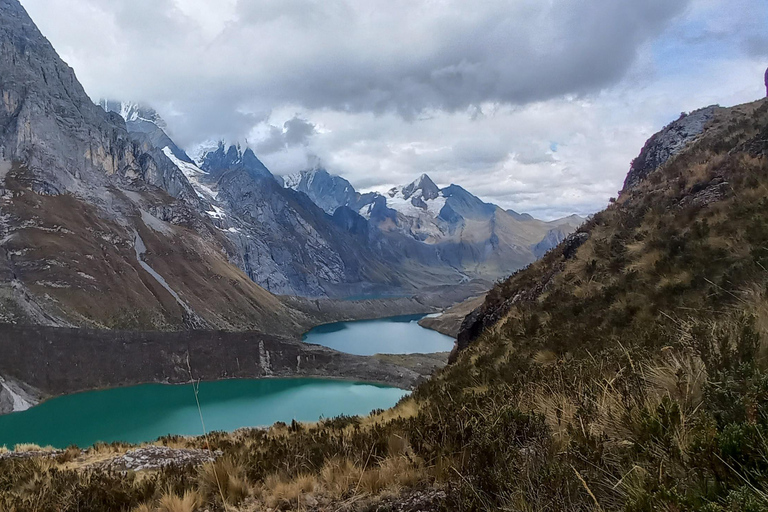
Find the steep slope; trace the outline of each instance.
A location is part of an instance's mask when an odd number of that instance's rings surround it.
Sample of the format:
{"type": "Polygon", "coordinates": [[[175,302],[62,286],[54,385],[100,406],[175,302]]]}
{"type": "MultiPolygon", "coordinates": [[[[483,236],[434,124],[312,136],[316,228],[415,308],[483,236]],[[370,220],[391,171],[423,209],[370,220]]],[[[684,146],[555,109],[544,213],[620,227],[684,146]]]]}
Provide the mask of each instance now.
{"type": "Polygon", "coordinates": [[[347,285],[362,287],[375,283],[382,286],[397,287],[399,277],[396,271],[384,265],[378,256],[367,250],[357,237],[340,226],[304,194],[282,187],[248,147],[244,150],[234,146],[226,148],[222,145],[216,151],[206,154],[200,168],[206,173],[202,180],[214,190],[230,230],[229,236],[237,246],[236,261],[252,279],[275,293],[307,295],[311,296],[336,295],[335,288],[343,289],[347,285]]]}
{"type": "Polygon", "coordinates": [[[207,216],[230,240],[234,250],[228,253],[230,259],[256,283],[275,293],[307,296],[392,295],[412,294],[422,289],[476,279],[490,281],[527,265],[574,229],[568,219],[546,223],[524,215],[510,214],[482,201],[456,185],[440,190],[426,174],[407,186],[394,188],[385,195],[357,192],[348,181],[318,168],[286,176],[274,176],[248,147],[222,144],[200,155],[196,163],[167,136],[164,122],[153,109],[138,104],[101,100],[100,106],[125,118],[127,128],[133,136],[157,146],[191,183],[207,216]]]}
{"type": "Polygon", "coordinates": [[[361,197],[347,180],[341,177],[332,175],[324,169],[314,169],[280,177],[284,186],[305,194],[316,204],[331,216],[340,206],[346,206],[356,211],[360,208],[354,208],[361,201],[361,197]]]}
{"type": "Polygon", "coordinates": [[[0,135],[0,296],[0,319],[4,322],[120,328],[168,329],[199,327],[234,329],[274,329],[280,333],[295,324],[289,309],[228,262],[227,253],[233,250],[225,235],[198,212],[206,207],[178,166],[160,149],[152,144],[154,133],[129,133],[121,116],[106,112],[89,99],[72,71],[59,57],[16,0],[1,0],[0,5],[0,135]]]}
{"type": "MultiPolygon", "coordinates": [[[[768,304],[765,253],[768,182],[768,102],[764,100],[728,109],[709,107],[676,121],[650,139],[634,163],[618,201],[541,260],[490,291],[484,305],[464,320],[457,361],[449,371],[419,392],[426,398],[445,392],[473,405],[485,420],[511,426],[537,425],[538,435],[517,438],[516,445],[479,464],[464,468],[463,475],[474,474],[467,491],[499,506],[509,502],[496,496],[525,496],[526,501],[561,509],[648,510],[763,510],[766,470],[763,461],[768,405],[765,393],[768,304]],[[513,409],[534,414],[504,419],[463,390],[479,387],[488,390],[474,396],[488,403],[508,402],[513,409]],[[532,479],[531,486],[512,483],[522,472],[532,479]],[[518,459],[519,470],[508,463],[518,459]]],[[[490,438],[475,449],[490,451],[490,438]]],[[[486,426],[475,437],[494,431],[486,426]]]]}
{"type": "MultiPolygon", "coordinates": [[[[536,263],[493,288],[480,308],[466,318],[454,363],[420,387],[398,407],[366,419],[340,418],[318,424],[217,436],[210,443],[229,457],[224,473],[253,489],[256,506],[297,509],[311,500],[315,510],[353,509],[485,510],[704,510],[709,511],[764,510],[768,473],[765,458],[768,429],[768,271],[768,99],[731,108],[712,108],[709,120],[672,148],[648,144],[637,161],[648,161],[648,150],[662,155],[609,206],[536,263]]],[[[86,496],[119,496],[124,508],[158,502],[133,491],[130,482],[97,480],[83,472],[49,483],[51,507],[65,502],[72,479],[82,483],[86,496]]],[[[221,499],[215,488],[207,489],[191,479],[176,489],[196,487],[209,504],[221,499]]],[[[28,498],[28,486],[19,484],[9,492],[13,504],[28,498]]],[[[161,472],[155,490],[179,481],[177,472],[161,472]]],[[[672,124],[654,138],[663,141],[677,125],[672,124]]],[[[34,467],[5,464],[5,468],[35,472],[34,467]]],[[[187,446],[200,448],[208,441],[198,438],[187,446]]]]}
{"type": "Polygon", "coordinates": [[[340,177],[330,175],[325,169],[317,169],[282,178],[285,186],[304,193],[330,214],[343,206],[356,211],[368,221],[374,234],[385,240],[388,235],[400,234],[437,249],[440,262],[472,276],[493,279],[504,276],[530,263],[556,245],[584,220],[574,216],[550,222],[545,222],[511,211],[505,211],[495,205],[484,202],[458,185],[453,185],[440,189],[425,173],[408,185],[392,188],[384,194],[372,193],[358,194],[348,181],[340,177]]]}

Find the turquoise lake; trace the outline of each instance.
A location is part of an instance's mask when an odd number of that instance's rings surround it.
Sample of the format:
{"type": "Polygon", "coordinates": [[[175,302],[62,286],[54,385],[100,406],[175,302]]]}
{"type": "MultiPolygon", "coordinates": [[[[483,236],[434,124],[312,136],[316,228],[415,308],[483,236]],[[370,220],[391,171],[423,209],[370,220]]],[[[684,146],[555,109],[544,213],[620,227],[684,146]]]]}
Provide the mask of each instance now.
{"type": "Polygon", "coordinates": [[[360,355],[450,352],[454,346],[454,339],[434,331],[420,327],[417,322],[425,315],[408,315],[368,321],[340,322],[319,326],[307,332],[303,337],[305,342],[321,345],[343,352],[360,355]]]}
{"type": "MultiPolygon", "coordinates": [[[[203,435],[203,429],[191,385],[170,385],[148,384],[143,385],[87,392],[54,398],[26,411],[0,416],[0,446],[12,447],[19,443],[32,443],[63,448],[72,444],[87,447],[99,441],[107,442],[120,441],[135,443],[150,441],[169,434],[188,435],[203,435]]],[[[360,383],[322,379],[302,379],[263,379],[204,382],[200,384],[199,395],[206,431],[230,431],[243,427],[267,426],[279,421],[310,421],[342,415],[364,415],[375,409],[390,408],[409,392],[400,389],[360,383]]],[[[421,327],[416,322],[425,315],[411,315],[367,321],[343,322],[320,326],[304,334],[304,341],[359,355],[447,352],[453,348],[454,339],[421,327]]]]}
{"type": "MultiPolygon", "coordinates": [[[[0,416],[0,446],[12,447],[18,443],[33,443],[63,448],[71,444],[86,447],[98,442],[124,441],[134,443],[151,441],[168,434],[202,435],[203,431],[192,385],[169,385],[149,384],[129,387],[87,392],[54,398],[26,411],[0,416]]],[[[199,383],[199,396],[206,431],[231,431],[242,427],[265,426],[280,421],[310,421],[341,415],[365,415],[374,409],[391,407],[409,392],[399,389],[352,382],[317,379],[261,379],[257,380],[235,380],[199,383]]]]}

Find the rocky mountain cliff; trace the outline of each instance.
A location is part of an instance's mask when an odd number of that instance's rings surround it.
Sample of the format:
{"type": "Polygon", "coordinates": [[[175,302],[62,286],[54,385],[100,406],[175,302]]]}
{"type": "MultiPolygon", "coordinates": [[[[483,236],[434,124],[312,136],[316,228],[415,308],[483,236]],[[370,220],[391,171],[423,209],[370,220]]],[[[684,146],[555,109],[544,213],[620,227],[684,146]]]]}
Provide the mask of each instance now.
{"type": "MultiPolygon", "coordinates": [[[[146,130],[129,132],[121,115],[106,112],[89,99],[73,73],[37,29],[17,0],[0,0],[0,276],[0,318],[1,322],[109,328],[177,329],[181,328],[272,329],[280,333],[296,323],[290,310],[229,262],[228,254],[236,251],[224,233],[200,212],[208,208],[205,198],[200,198],[178,165],[154,143],[157,135],[146,130]]],[[[130,123],[156,122],[137,116],[130,123]]]]}
{"type": "Polygon", "coordinates": [[[287,176],[274,176],[248,146],[218,144],[217,148],[201,154],[196,163],[174,144],[164,131],[165,123],[151,108],[129,103],[101,101],[102,107],[124,116],[129,132],[140,135],[149,134],[153,143],[164,144],[163,151],[187,177],[201,200],[210,205],[204,210],[213,223],[225,233],[235,249],[228,257],[253,280],[273,293],[309,296],[390,295],[411,294],[424,288],[478,279],[487,282],[510,273],[533,261],[576,227],[577,223],[562,220],[546,223],[524,215],[510,214],[493,205],[485,203],[455,184],[440,190],[426,174],[409,185],[392,189],[386,194],[371,193],[361,194],[346,180],[319,168],[287,176]]]}
{"type": "Polygon", "coordinates": [[[17,0],[0,0],[0,213],[0,318],[1,322],[121,329],[255,329],[292,333],[307,320],[272,293],[310,296],[409,295],[476,280],[483,284],[535,260],[531,246],[541,241],[549,228],[524,226],[496,207],[486,205],[456,186],[439,191],[428,178],[401,191],[413,207],[429,211],[436,200],[451,205],[451,218],[445,221],[437,211],[423,225],[387,204],[397,199],[354,193],[355,205],[346,184],[338,190],[343,204],[333,210],[310,199],[314,187],[307,185],[308,194],[282,185],[248,147],[219,145],[195,163],[166,133],[164,121],[149,107],[104,100],[98,106],[89,99],[76,77],[34,25],[17,0]],[[360,215],[362,204],[371,205],[370,216],[360,215]],[[430,239],[425,232],[438,228],[444,231],[430,239]],[[478,221],[475,209],[491,212],[478,221]]]}
{"type": "Polygon", "coordinates": [[[385,238],[396,233],[438,249],[441,261],[464,273],[496,279],[530,263],[553,247],[585,220],[576,215],[546,223],[529,215],[503,210],[495,205],[484,202],[458,185],[451,185],[441,189],[425,173],[409,184],[391,189],[385,193],[358,193],[347,180],[329,174],[325,169],[314,169],[283,178],[284,186],[305,193],[328,213],[333,213],[341,208],[348,208],[366,219],[376,233],[385,238]]]}

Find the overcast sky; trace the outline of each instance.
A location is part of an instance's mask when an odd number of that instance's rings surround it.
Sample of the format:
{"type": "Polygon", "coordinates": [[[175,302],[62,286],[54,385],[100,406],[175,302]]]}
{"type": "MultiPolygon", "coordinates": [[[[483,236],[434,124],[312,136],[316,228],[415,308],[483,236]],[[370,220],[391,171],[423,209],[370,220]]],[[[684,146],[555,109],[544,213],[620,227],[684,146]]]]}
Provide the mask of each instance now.
{"type": "Polygon", "coordinates": [[[731,105],[764,97],[763,74],[768,63],[768,2],[762,0],[118,0],[21,0],[38,26],[76,72],[90,96],[139,101],[154,106],[167,121],[170,135],[191,153],[208,140],[246,141],[277,175],[319,165],[350,180],[359,190],[382,189],[406,183],[426,171],[440,186],[456,182],[486,200],[547,219],[573,213],[587,214],[601,209],[620,187],[632,160],[650,135],[683,112],[715,103],[731,105]]]}

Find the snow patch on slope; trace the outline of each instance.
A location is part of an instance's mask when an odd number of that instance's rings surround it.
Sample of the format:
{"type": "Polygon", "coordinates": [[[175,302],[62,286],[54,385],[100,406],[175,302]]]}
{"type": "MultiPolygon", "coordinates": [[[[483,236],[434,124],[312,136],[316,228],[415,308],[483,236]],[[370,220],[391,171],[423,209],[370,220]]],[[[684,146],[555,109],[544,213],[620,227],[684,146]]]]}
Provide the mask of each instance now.
{"type": "Polygon", "coordinates": [[[178,159],[173,153],[170,147],[166,146],[162,151],[172,162],[175,166],[179,168],[193,187],[198,196],[203,199],[215,200],[217,195],[215,191],[201,182],[201,177],[208,174],[196,165],[178,159]]]}
{"type": "Polygon", "coordinates": [[[298,187],[302,179],[302,172],[297,172],[299,173],[295,173],[282,176],[283,180],[284,187],[296,190],[298,187]]]}
{"type": "Polygon", "coordinates": [[[211,211],[206,211],[206,214],[213,218],[218,219],[222,219],[227,216],[223,209],[215,205],[211,205],[212,209],[211,211]]]}
{"type": "Polygon", "coordinates": [[[13,389],[1,376],[0,379],[0,387],[6,391],[10,397],[12,401],[12,412],[17,412],[24,411],[32,407],[34,404],[30,402],[13,389]]]}

